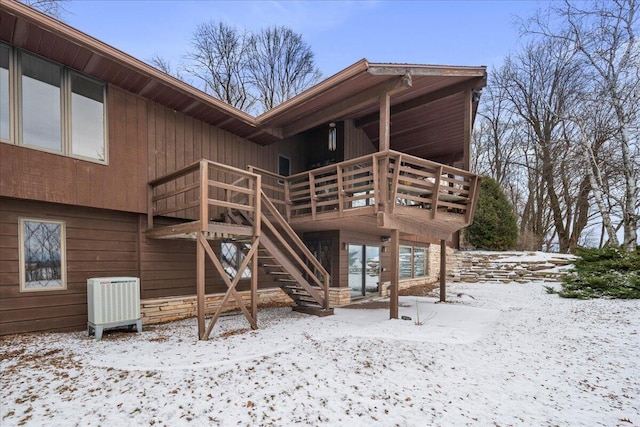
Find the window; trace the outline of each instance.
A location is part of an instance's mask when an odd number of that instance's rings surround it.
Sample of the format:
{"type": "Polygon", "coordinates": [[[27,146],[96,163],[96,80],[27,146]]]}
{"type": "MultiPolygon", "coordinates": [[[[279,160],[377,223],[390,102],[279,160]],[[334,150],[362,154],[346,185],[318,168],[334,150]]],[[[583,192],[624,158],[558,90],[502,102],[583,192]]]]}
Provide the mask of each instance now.
{"type": "Polygon", "coordinates": [[[282,155],[279,155],[278,160],[278,174],[282,176],[289,176],[291,173],[291,169],[290,160],[289,158],[282,155]]]}
{"type": "Polygon", "coordinates": [[[412,278],[412,247],[400,246],[399,259],[399,279],[408,278],[412,278]]]}
{"type": "Polygon", "coordinates": [[[72,72],[71,77],[71,134],[72,154],[97,160],[105,161],[104,124],[104,85],[72,72]]]}
{"type": "Polygon", "coordinates": [[[10,86],[9,77],[9,55],[10,51],[8,47],[0,44],[0,140],[10,141],[10,97],[9,90],[10,86]]]}
{"type": "Polygon", "coordinates": [[[20,249],[19,253],[20,271],[20,292],[44,291],[49,290],[66,290],[66,259],[65,236],[65,222],[57,221],[19,218],[19,235],[20,249]]]}
{"type": "MultiPolygon", "coordinates": [[[[238,269],[245,258],[245,253],[250,250],[250,244],[242,244],[231,242],[221,242],[221,263],[230,279],[233,279],[238,273],[238,269]]],[[[242,273],[241,278],[251,278],[251,271],[248,265],[247,267],[242,273]]]]}
{"type": "Polygon", "coordinates": [[[0,140],[69,156],[103,163],[107,162],[105,90],[105,84],[90,78],[46,59],[0,44],[0,140]]]}
{"type": "Polygon", "coordinates": [[[22,143],[27,145],[55,151],[62,152],[61,101],[61,84],[62,68],[54,64],[31,55],[23,54],[22,59],[21,97],[22,105],[21,113],[22,121],[22,143]]]}
{"type": "MultiPolygon", "coordinates": [[[[278,159],[278,174],[282,176],[289,176],[291,173],[291,167],[290,160],[289,158],[279,154],[278,159]]],[[[283,185],[284,185],[284,181],[282,180],[278,180],[278,184],[283,185]]]]}
{"type": "Polygon", "coordinates": [[[413,250],[413,277],[421,277],[426,275],[426,248],[421,248],[415,247],[413,250]]]}
{"type": "Polygon", "coordinates": [[[427,251],[425,248],[404,246],[400,246],[399,261],[399,278],[402,279],[422,277],[427,275],[427,251]]]}

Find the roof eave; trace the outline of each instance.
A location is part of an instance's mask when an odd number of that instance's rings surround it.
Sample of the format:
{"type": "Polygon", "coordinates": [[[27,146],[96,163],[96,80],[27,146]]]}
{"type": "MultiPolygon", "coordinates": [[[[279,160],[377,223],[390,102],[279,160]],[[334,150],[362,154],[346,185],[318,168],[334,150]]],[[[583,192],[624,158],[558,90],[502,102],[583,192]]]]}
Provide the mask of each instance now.
{"type": "Polygon", "coordinates": [[[95,38],[56,19],[16,1],[0,0],[0,4],[3,9],[19,18],[23,19],[89,50],[119,64],[132,69],[147,77],[173,87],[177,90],[237,119],[251,126],[256,126],[256,119],[252,116],[201,91],[190,85],[153,67],[148,64],[125,53],[95,38]]]}

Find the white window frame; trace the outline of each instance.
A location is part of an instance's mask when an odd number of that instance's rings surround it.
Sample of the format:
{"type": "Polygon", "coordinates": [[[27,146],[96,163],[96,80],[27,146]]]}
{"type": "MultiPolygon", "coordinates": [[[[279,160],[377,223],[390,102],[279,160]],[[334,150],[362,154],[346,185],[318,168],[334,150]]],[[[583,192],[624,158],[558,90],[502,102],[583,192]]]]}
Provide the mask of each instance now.
{"type": "Polygon", "coordinates": [[[31,52],[25,51],[10,45],[0,43],[1,45],[9,48],[9,102],[10,140],[0,139],[0,142],[21,146],[27,148],[104,165],[109,165],[109,153],[107,84],[97,79],[31,52]],[[61,145],[61,151],[53,150],[38,146],[26,144],[23,138],[22,117],[22,74],[21,59],[24,54],[30,55],[55,65],[61,67],[61,82],[60,86],[61,98],[61,133],[60,137],[61,145]],[[76,74],[91,81],[103,86],[103,143],[104,159],[73,154],[71,120],[72,97],[71,74],[76,74]]]}
{"type": "Polygon", "coordinates": [[[67,276],[66,253],[66,225],[65,221],[36,218],[32,218],[20,217],[18,221],[19,251],[19,272],[20,292],[28,292],[59,291],[67,289],[67,276]],[[26,274],[25,234],[24,230],[26,222],[29,222],[60,225],[60,267],[61,271],[60,286],[27,287],[26,274]]]}

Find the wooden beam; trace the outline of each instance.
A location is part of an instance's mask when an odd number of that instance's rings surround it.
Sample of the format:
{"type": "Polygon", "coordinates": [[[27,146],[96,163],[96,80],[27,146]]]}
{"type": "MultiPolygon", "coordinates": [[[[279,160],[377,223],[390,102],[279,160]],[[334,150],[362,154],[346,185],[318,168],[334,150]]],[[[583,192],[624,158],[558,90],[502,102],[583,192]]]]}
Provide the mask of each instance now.
{"type": "MultiPolygon", "coordinates": [[[[434,91],[393,106],[390,111],[391,116],[407,111],[424,106],[431,103],[469,89],[482,86],[486,83],[485,78],[475,78],[434,91]]],[[[379,120],[379,116],[377,113],[373,113],[355,120],[354,124],[358,128],[377,121],[379,120]]]]}
{"type": "Polygon", "coordinates": [[[436,224],[430,221],[422,221],[414,219],[413,221],[401,218],[397,215],[393,215],[383,212],[378,212],[377,219],[378,227],[392,230],[397,229],[407,234],[431,237],[438,239],[444,239],[449,238],[453,230],[436,229],[436,224]]]}
{"type": "Polygon", "coordinates": [[[478,77],[486,75],[485,67],[454,67],[426,65],[417,66],[405,65],[379,64],[371,64],[367,70],[370,75],[404,75],[409,74],[415,76],[453,77],[478,77]]]}
{"type": "Polygon", "coordinates": [[[390,299],[390,319],[398,319],[399,295],[398,291],[399,285],[399,258],[400,234],[398,230],[392,230],[391,235],[391,242],[390,246],[391,252],[391,276],[390,299]]]}
{"type": "Polygon", "coordinates": [[[440,302],[446,302],[446,244],[445,240],[440,240],[440,278],[439,276],[440,284],[440,302]]]}
{"type": "Polygon", "coordinates": [[[386,151],[390,149],[390,97],[389,93],[385,93],[380,96],[379,123],[379,151],[386,151]]]}
{"type": "Polygon", "coordinates": [[[284,138],[295,135],[305,130],[312,128],[321,124],[344,116],[365,106],[381,96],[382,94],[389,93],[389,95],[405,90],[407,81],[404,75],[399,78],[394,77],[391,81],[386,81],[327,107],[316,111],[299,120],[293,122],[282,128],[282,137],[284,138]]]}

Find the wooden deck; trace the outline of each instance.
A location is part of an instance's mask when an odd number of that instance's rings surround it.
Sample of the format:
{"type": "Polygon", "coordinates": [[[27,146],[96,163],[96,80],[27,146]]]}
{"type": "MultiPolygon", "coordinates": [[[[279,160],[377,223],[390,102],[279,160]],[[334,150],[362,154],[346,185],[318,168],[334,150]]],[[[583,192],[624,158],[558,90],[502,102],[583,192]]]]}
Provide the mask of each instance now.
{"type": "Polygon", "coordinates": [[[255,168],[250,169],[263,175],[263,182],[268,185],[283,215],[297,232],[328,230],[356,230],[385,236],[391,230],[396,229],[403,233],[446,239],[454,232],[469,225],[472,220],[477,197],[478,176],[469,172],[393,151],[388,151],[354,159],[287,177],[280,176],[255,168]]]}

